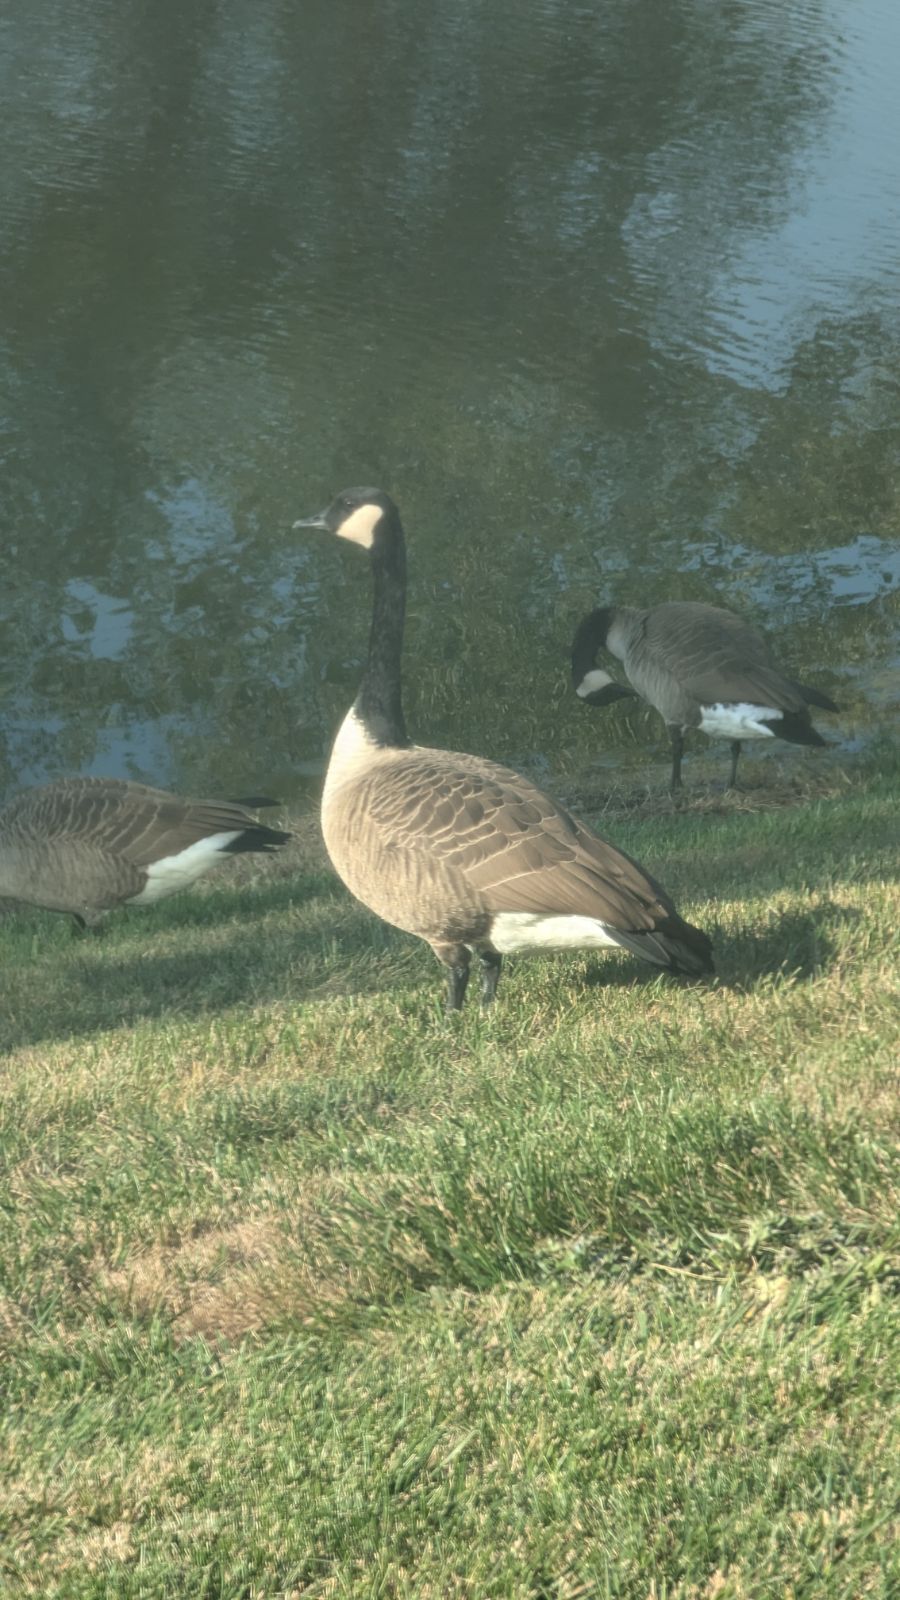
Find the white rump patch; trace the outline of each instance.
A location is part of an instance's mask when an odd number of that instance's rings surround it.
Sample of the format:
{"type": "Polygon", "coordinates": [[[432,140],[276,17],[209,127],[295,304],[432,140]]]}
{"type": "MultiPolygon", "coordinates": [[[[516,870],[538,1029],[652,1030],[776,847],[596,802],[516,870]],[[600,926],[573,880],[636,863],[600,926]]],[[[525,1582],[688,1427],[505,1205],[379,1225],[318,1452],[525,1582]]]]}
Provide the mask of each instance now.
{"type": "Polygon", "coordinates": [[[240,829],[219,833],[203,838],[178,853],[159,859],[147,868],[147,881],[141,892],[132,898],[132,904],[156,902],[186,888],[216,864],[223,850],[245,830],[240,829]]]}
{"type": "Polygon", "coordinates": [[[382,507],[369,503],[360,506],[347,517],[336,530],[339,536],[354,542],[367,549],[372,549],[375,530],[383,515],[382,507]]]}
{"type": "Polygon", "coordinates": [[[538,913],[511,912],[495,914],[490,927],[490,940],[495,949],[502,954],[520,952],[609,947],[618,945],[618,941],[599,920],[577,915],[554,915],[538,913]]]}
{"type": "Polygon", "coordinates": [[[587,672],[576,689],[576,694],[583,698],[609,685],[614,681],[608,673],[599,669],[594,669],[587,672]]]}
{"type": "Polygon", "coordinates": [[[700,729],[710,736],[738,740],[775,736],[772,729],[765,726],[762,719],[777,721],[783,717],[782,710],[749,703],[721,703],[701,708],[700,729]]]}

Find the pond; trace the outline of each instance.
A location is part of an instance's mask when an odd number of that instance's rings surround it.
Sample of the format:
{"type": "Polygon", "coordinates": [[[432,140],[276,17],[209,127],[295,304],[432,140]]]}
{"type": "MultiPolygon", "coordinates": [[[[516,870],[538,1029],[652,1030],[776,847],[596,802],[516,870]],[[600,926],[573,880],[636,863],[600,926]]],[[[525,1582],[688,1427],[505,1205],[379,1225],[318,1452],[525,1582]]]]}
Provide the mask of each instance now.
{"type": "Polygon", "coordinates": [[[787,662],[846,708],[835,730],[850,742],[900,718],[900,113],[900,9],[890,0],[404,0],[373,7],[287,0],[36,0],[1,21],[0,437],[4,583],[0,587],[0,793],[72,771],[132,776],[197,792],[314,790],[335,726],[356,688],[369,620],[366,563],[338,545],[290,529],[348,483],[380,483],[399,500],[411,546],[406,715],[414,736],[559,773],[593,759],[634,761],[638,709],[590,715],[569,690],[566,652],[576,621],[591,604],[687,597],[723,601],[770,627],[787,662]]]}

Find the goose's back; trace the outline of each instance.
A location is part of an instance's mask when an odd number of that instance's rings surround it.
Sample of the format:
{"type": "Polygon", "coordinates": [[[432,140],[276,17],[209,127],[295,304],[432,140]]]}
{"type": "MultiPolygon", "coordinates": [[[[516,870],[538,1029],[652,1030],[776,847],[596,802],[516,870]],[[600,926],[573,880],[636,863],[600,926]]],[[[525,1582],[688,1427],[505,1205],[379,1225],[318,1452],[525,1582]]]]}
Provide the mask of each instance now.
{"type": "Polygon", "coordinates": [[[323,834],[334,866],[350,891],[386,921],[427,939],[457,939],[468,944],[487,937],[493,916],[506,912],[587,916],[628,929],[649,929],[675,912],[663,890],[630,858],[592,832],[524,777],[494,762],[462,754],[415,747],[381,753],[342,784],[327,786],[323,810],[323,834]]]}
{"type": "Polygon", "coordinates": [[[104,910],[138,895],[146,885],[148,869],[156,862],[179,854],[200,840],[219,834],[238,833],[252,821],[240,806],[227,802],[185,801],[154,788],[125,780],[75,777],[22,792],[0,814],[0,896],[19,899],[44,908],[63,911],[104,910]]]}
{"type": "Polygon", "coordinates": [[[753,627],[728,610],[697,602],[670,602],[632,616],[622,655],[629,679],[640,694],[672,724],[699,726],[702,706],[747,703],[770,707],[779,711],[802,711],[805,704],[796,686],[781,671],[765,638],[753,627]]]}

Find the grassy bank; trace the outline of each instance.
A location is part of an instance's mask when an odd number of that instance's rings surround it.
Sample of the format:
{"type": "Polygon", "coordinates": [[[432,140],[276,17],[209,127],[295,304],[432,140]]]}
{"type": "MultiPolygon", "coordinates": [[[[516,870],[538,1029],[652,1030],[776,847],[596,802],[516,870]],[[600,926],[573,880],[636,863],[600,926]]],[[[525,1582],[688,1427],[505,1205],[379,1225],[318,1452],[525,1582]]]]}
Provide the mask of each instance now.
{"type": "Polygon", "coordinates": [[[510,963],[495,1011],[442,1018],[442,982],[429,952],[376,923],[335,884],[307,827],[292,856],[147,912],[117,916],[98,938],[73,939],[62,920],[24,916],[0,924],[4,1229],[0,1331],[5,1399],[0,1594],[55,1596],[279,1596],[692,1597],[854,1597],[900,1594],[900,996],[898,992],[898,756],[875,766],[798,768],[818,776],[740,798],[593,806],[603,829],[661,875],[685,913],[714,933],[720,973],[716,984],[677,986],[623,955],[510,963]]]}

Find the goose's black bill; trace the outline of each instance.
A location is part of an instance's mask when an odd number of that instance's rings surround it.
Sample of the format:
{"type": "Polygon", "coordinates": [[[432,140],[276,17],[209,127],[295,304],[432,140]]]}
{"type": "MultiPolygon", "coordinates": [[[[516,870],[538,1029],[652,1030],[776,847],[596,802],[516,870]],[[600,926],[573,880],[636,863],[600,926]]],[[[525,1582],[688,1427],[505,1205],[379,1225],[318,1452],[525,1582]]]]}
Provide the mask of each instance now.
{"type": "Polygon", "coordinates": [[[321,531],[330,531],[324,511],[314,516],[295,520],[292,524],[292,530],[305,529],[315,529],[321,531]]]}

